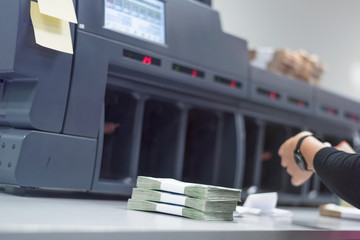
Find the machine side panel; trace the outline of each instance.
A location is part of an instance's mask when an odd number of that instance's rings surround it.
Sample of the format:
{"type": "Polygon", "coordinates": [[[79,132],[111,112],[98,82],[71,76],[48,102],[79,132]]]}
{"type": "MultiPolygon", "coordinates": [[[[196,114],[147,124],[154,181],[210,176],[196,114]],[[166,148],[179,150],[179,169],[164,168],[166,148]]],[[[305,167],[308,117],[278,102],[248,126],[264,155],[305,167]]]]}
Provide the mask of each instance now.
{"type": "MultiPolygon", "coordinates": [[[[11,1],[1,1],[0,6],[1,20],[0,29],[1,33],[0,48],[1,57],[0,64],[0,79],[2,79],[2,94],[7,98],[1,99],[0,110],[0,124],[20,128],[34,129],[55,132],[60,132],[62,129],[69,87],[73,56],[68,54],[49,49],[36,44],[32,22],[30,16],[30,1],[13,0],[11,1]],[[27,98],[22,100],[20,105],[17,94],[7,93],[8,89],[14,92],[21,92],[23,88],[27,89],[27,98]],[[3,54],[4,46],[7,50],[3,54]],[[31,88],[28,87],[30,82],[32,84],[31,88]],[[11,89],[7,87],[11,85],[11,89]]],[[[74,26],[71,24],[71,30],[74,37],[74,26]]]]}
{"type": "Polygon", "coordinates": [[[95,38],[79,32],[77,39],[76,56],[74,67],[73,78],[69,95],[69,100],[64,127],[64,133],[82,136],[97,137],[98,133],[102,106],[104,99],[109,60],[108,53],[115,50],[104,46],[104,40],[100,38],[95,38]]]}
{"type": "MultiPolygon", "coordinates": [[[[16,70],[31,76],[35,76],[39,79],[35,97],[32,106],[30,113],[31,123],[35,129],[57,132],[61,131],[64,118],[72,64],[72,55],[56,51],[42,47],[36,44],[32,25],[29,14],[29,1],[23,1],[21,10],[20,21],[21,23],[19,31],[18,43],[16,61],[16,70]]],[[[74,28],[72,25],[72,36],[74,36],[74,28]]]]}
{"type": "MultiPolygon", "coordinates": [[[[52,188],[82,190],[89,190],[91,185],[96,152],[96,139],[83,138],[54,134],[44,133],[32,131],[27,131],[22,144],[21,151],[17,163],[14,167],[15,173],[16,184],[26,187],[52,188]]],[[[13,134],[17,134],[15,129],[13,134]]]]}
{"type": "Polygon", "coordinates": [[[13,40],[17,38],[17,29],[19,18],[18,14],[19,10],[19,1],[0,1],[0,28],[1,32],[0,43],[0,73],[5,72],[12,71],[14,67],[15,56],[16,48],[16,41],[13,40]]]}

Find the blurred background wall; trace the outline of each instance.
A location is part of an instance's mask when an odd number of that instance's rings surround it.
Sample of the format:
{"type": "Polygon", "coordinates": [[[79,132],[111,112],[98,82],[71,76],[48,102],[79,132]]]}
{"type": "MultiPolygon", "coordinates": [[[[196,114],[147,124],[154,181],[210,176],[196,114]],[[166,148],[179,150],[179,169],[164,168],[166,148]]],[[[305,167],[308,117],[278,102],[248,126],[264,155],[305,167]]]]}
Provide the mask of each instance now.
{"type": "Polygon", "coordinates": [[[323,62],[328,66],[322,80],[322,87],[329,90],[337,93],[360,101],[360,0],[212,0],[212,7],[219,11],[222,23],[223,30],[228,33],[247,39],[251,48],[256,47],[264,47],[287,48],[297,50],[301,48],[305,49],[308,53],[318,55],[323,62]]]}

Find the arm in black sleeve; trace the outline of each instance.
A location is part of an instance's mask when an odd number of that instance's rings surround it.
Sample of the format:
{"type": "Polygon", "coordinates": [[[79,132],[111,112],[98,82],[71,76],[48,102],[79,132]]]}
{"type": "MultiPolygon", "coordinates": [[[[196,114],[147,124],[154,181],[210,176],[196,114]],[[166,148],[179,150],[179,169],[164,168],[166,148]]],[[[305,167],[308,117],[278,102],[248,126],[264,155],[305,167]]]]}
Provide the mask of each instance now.
{"type": "Polygon", "coordinates": [[[360,207],[360,154],[351,154],[340,151],[330,147],[328,148],[324,148],[318,151],[314,158],[314,167],[318,175],[325,185],[336,194],[341,198],[359,209],[360,207]]]}

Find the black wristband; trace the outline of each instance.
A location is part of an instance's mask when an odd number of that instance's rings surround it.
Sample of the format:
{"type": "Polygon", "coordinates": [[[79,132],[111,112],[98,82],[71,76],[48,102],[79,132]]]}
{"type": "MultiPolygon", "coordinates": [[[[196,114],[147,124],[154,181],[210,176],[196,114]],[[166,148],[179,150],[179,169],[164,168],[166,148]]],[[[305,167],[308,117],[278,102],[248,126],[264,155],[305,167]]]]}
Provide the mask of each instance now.
{"type": "Polygon", "coordinates": [[[312,170],[308,170],[306,161],[305,160],[300,150],[301,144],[305,138],[310,137],[308,136],[313,136],[312,133],[311,135],[307,135],[303,136],[299,139],[295,149],[294,152],[294,158],[296,163],[301,170],[310,171],[312,170]]]}

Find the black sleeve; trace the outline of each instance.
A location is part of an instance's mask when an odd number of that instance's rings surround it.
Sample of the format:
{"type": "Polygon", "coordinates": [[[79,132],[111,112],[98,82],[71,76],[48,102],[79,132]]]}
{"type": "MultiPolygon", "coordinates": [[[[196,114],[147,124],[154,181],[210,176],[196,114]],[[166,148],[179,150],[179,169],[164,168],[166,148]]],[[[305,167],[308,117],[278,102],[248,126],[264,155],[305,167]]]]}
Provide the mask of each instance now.
{"type": "Polygon", "coordinates": [[[351,154],[328,147],[329,148],[324,148],[318,151],[314,159],[314,167],[318,175],[325,185],[336,194],[341,198],[356,207],[360,209],[360,154],[351,154]]]}

